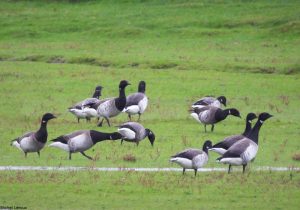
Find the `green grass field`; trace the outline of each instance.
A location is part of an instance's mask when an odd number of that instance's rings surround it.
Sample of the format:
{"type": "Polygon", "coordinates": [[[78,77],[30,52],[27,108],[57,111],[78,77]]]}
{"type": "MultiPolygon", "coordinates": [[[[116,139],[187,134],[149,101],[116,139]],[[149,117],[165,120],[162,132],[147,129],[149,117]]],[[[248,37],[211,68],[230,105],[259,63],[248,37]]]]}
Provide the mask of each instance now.
{"type": "MultiPolygon", "coordinates": [[[[205,209],[299,209],[300,183],[300,172],[253,172],[254,167],[265,166],[300,167],[300,145],[299,141],[300,131],[299,114],[300,96],[300,58],[300,3],[296,1],[90,1],[61,1],[0,1],[0,134],[1,152],[0,165],[31,166],[141,167],[178,167],[168,162],[170,155],[189,147],[199,148],[207,138],[216,142],[229,135],[240,133],[244,130],[245,118],[248,112],[268,112],[274,115],[261,129],[258,154],[245,175],[241,175],[241,169],[234,166],[232,174],[228,175],[224,172],[213,172],[199,173],[195,179],[190,171],[184,177],[178,172],[52,172],[22,172],[0,171],[0,206],[24,206],[30,209],[184,209],[188,208],[205,209]],[[142,117],[142,124],[154,131],[157,137],[153,149],[147,139],[138,146],[125,142],[121,147],[120,142],[101,142],[85,153],[94,157],[97,161],[90,161],[79,154],[74,154],[70,162],[66,152],[53,148],[42,149],[40,158],[35,154],[29,154],[26,160],[19,150],[10,146],[10,140],[28,131],[37,129],[42,115],[46,112],[54,112],[59,118],[50,121],[48,125],[49,139],[80,129],[94,129],[106,132],[116,131],[116,127],[97,128],[95,120],[78,124],[74,116],[67,112],[67,107],[91,95],[96,85],[103,85],[102,98],[118,95],[118,82],[125,78],[133,84],[126,89],[127,94],[136,92],[139,80],[147,81],[146,95],[150,98],[150,105],[142,117]],[[240,110],[243,119],[231,117],[216,125],[214,133],[204,133],[204,128],[189,116],[188,109],[192,102],[205,95],[225,95],[228,99],[228,107],[234,107],[240,110]],[[127,156],[133,156],[137,161],[125,161],[127,156]]],[[[208,167],[226,167],[215,163],[217,155],[211,152],[208,167]]],[[[112,119],[112,124],[117,125],[127,120],[127,116],[123,114],[112,119]]]]}

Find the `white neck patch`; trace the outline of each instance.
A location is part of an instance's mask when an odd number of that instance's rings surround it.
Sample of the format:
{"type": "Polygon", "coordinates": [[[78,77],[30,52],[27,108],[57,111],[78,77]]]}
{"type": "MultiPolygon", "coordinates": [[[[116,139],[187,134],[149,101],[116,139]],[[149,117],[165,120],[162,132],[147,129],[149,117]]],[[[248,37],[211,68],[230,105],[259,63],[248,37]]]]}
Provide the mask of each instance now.
{"type": "Polygon", "coordinates": [[[229,109],[229,114],[231,114],[230,110],[229,109]]]}
{"type": "Polygon", "coordinates": [[[46,121],[42,121],[42,123],[46,123],[46,121]]]}
{"type": "Polygon", "coordinates": [[[265,121],[260,120],[260,123],[263,123],[265,121]]]}
{"type": "Polygon", "coordinates": [[[247,121],[250,123],[251,123],[251,120],[247,121]]]}

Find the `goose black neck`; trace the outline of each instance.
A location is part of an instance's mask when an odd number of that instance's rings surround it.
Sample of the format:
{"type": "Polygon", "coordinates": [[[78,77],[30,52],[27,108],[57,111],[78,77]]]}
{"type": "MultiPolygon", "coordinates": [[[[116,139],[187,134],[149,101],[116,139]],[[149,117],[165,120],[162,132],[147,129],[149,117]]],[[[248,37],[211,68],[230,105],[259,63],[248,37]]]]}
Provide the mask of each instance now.
{"type": "Polygon", "coordinates": [[[248,135],[247,137],[253,141],[257,144],[258,144],[258,140],[259,134],[260,129],[263,123],[259,120],[258,120],[255,125],[251,131],[248,135]]]}
{"type": "Polygon", "coordinates": [[[100,90],[96,90],[93,95],[92,98],[96,98],[99,99],[99,98],[101,94],[100,95],[100,90]]]}
{"type": "Polygon", "coordinates": [[[218,109],[215,114],[215,118],[217,122],[224,120],[229,114],[229,110],[227,109],[224,110],[218,109]]]}
{"type": "Polygon", "coordinates": [[[145,93],[145,87],[143,86],[139,86],[138,88],[138,92],[143,93],[145,93]]]}
{"type": "Polygon", "coordinates": [[[248,122],[250,121],[246,119],[246,126],[244,132],[241,134],[244,136],[248,135],[250,133],[251,129],[251,122],[248,122]]]}
{"type": "Polygon", "coordinates": [[[208,156],[208,149],[206,145],[204,144],[202,149],[208,156]]]}
{"type": "Polygon", "coordinates": [[[46,143],[47,141],[47,135],[48,137],[47,128],[47,121],[43,121],[42,120],[41,125],[39,129],[36,133],[35,136],[37,141],[42,143],[46,143]]]}
{"type": "Polygon", "coordinates": [[[93,130],[91,130],[90,133],[91,138],[94,144],[95,144],[102,141],[109,140],[113,140],[120,139],[122,137],[121,134],[117,133],[104,133],[93,130]]]}
{"type": "Polygon", "coordinates": [[[119,97],[115,100],[115,104],[118,110],[121,111],[125,108],[126,102],[125,88],[120,88],[119,91],[119,97]]]}

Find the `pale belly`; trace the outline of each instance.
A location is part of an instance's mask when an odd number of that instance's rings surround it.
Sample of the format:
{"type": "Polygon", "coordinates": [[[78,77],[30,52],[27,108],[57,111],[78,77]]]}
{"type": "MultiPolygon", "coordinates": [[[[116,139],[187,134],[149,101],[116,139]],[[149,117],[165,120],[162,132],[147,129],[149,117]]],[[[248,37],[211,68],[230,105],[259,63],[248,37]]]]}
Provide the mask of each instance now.
{"type": "Polygon", "coordinates": [[[69,147],[71,152],[81,152],[86,150],[92,147],[93,146],[93,142],[84,134],[83,134],[71,139],[68,143],[69,147]]]}
{"type": "Polygon", "coordinates": [[[44,144],[37,142],[33,140],[29,137],[25,137],[27,138],[23,138],[20,143],[20,146],[24,152],[35,152],[39,151],[43,148],[44,144]]]}
{"type": "Polygon", "coordinates": [[[121,111],[118,110],[118,109],[111,107],[111,101],[107,101],[105,102],[98,107],[97,111],[99,116],[102,116],[108,118],[113,117],[119,114],[121,111]]]}
{"type": "Polygon", "coordinates": [[[169,161],[173,162],[177,163],[177,164],[186,169],[193,169],[193,162],[190,160],[185,158],[175,157],[177,158],[173,158],[169,161]]]}

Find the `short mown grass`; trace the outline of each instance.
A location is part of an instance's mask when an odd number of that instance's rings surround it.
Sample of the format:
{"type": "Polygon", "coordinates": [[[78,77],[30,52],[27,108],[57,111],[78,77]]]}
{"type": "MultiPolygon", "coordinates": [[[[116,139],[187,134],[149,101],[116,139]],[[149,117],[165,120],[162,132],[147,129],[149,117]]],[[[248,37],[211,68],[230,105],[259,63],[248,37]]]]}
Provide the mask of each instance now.
{"type": "Polygon", "coordinates": [[[87,172],[78,172],[72,171],[68,172],[0,172],[0,179],[1,189],[7,193],[1,195],[1,206],[17,206],[26,207],[29,209],[155,209],[159,208],[164,209],[186,209],[190,208],[203,209],[299,209],[299,187],[300,177],[298,172],[289,173],[271,172],[256,172],[246,175],[242,175],[239,173],[228,175],[224,172],[204,173],[200,174],[195,178],[192,172],[183,176],[179,173],[163,172],[153,173],[131,172],[116,172],[118,173],[89,171],[87,172]]]}

